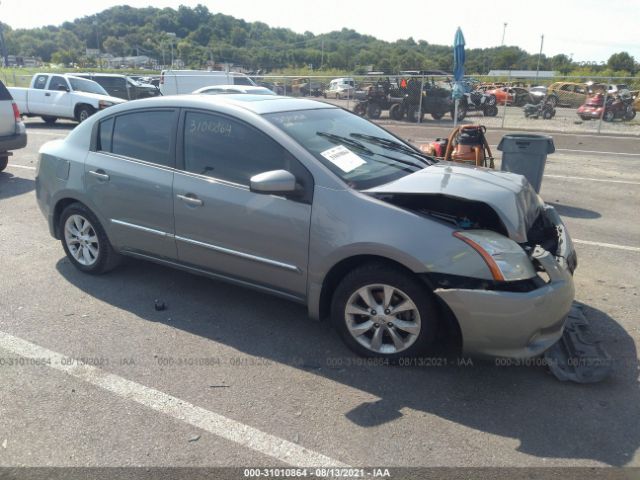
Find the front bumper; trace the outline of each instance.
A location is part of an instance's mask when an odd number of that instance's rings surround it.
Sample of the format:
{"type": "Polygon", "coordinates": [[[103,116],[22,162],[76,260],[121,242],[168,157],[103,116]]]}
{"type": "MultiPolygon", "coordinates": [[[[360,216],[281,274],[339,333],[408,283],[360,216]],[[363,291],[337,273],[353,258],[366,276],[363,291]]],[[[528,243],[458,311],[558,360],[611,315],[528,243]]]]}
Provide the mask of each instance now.
{"type": "Polygon", "coordinates": [[[462,334],[463,350],[465,354],[518,358],[526,358],[541,354],[559,340],[562,335],[566,318],[571,308],[575,293],[572,272],[577,263],[575,252],[570,238],[555,209],[547,206],[545,213],[558,229],[558,250],[555,255],[538,247],[532,257],[548,275],[549,281],[543,287],[527,292],[516,292],[489,290],[463,289],[438,289],[434,292],[447,304],[456,317],[462,334]]]}

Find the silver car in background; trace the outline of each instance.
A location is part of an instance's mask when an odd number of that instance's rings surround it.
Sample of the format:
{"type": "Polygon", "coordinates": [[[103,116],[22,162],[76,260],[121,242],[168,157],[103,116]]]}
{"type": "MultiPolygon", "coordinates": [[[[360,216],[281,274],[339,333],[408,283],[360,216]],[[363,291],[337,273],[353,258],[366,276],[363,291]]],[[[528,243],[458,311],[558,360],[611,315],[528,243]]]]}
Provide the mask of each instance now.
{"type": "Polygon", "coordinates": [[[13,150],[24,148],[27,143],[27,138],[26,129],[17,106],[5,85],[0,80],[0,171],[2,171],[7,167],[9,158],[12,154],[13,150]]]}
{"type": "Polygon", "coordinates": [[[59,240],[73,265],[87,273],[103,273],[114,267],[125,254],[275,294],[307,305],[311,318],[331,318],[347,345],[360,354],[391,359],[425,353],[447,334],[458,334],[465,353],[525,358],[542,353],[560,338],[574,295],[572,273],[577,261],[568,232],[554,209],[544,203],[522,176],[433,160],[378,126],[342,109],[317,101],[245,94],[241,95],[196,95],[147,99],[116,106],[95,115],[74,129],[66,139],[47,143],[41,149],[36,181],[37,200],[53,236],[59,240]]]}

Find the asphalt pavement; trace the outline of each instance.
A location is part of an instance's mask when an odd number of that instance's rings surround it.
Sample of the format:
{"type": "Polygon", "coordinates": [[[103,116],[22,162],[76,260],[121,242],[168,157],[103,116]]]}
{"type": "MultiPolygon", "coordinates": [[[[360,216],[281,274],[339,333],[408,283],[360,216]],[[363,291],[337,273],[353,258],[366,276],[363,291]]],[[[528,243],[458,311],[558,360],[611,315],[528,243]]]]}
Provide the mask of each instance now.
{"type": "MultiPolygon", "coordinates": [[[[64,122],[52,128],[35,119],[28,122],[29,146],[12,156],[8,169],[0,174],[0,435],[0,466],[252,466],[323,465],[328,466],[557,467],[640,466],[640,393],[638,377],[640,261],[640,150],[636,138],[553,135],[559,150],[548,159],[541,195],[559,210],[575,241],[580,263],[575,277],[577,295],[594,330],[614,359],[613,375],[602,383],[586,385],[559,382],[540,364],[506,365],[490,360],[448,358],[425,360],[421,365],[383,366],[351,355],[328,324],[308,320],[304,307],[259,293],[133,259],[105,276],[88,276],[77,271],[65,257],[60,243],[51,237],[33,196],[37,150],[45,142],[66,136],[73,124],[64,122]],[[154,300],[165,302],[166,310],[156,311],[154,300]]],[[[421,142],[447,133],[432,126],[387,125],[395,134],[421,142]]],[[[489,131],[493,146],[506,131],[489,131]]]]}

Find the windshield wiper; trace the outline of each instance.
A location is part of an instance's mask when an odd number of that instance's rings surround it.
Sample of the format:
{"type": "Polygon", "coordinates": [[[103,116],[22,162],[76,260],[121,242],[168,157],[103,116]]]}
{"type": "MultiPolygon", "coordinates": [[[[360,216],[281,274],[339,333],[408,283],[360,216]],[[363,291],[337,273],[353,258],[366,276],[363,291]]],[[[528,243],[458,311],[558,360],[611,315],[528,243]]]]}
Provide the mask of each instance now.
{"type": "Polygon", "coordinates": [[[338,143],[348,145],[365,153],[369,155],[373,155],[373,152],[361,143],[355,140],[345,137],[331,133],[319,131],[315,133],[319,136],[324,137],[335,143],[338,143]]]}
{"type": "Polygon", "coordinates": [[[431,160],[431,157],[426,156],[411,148],[389,139],[381,137],[358,133],[353,133],[349,136],[368,141],[371,143],[379,145],[393,150],[402,152],[415,157],[428,165],[432,164],[427,160],[431,160]]]}

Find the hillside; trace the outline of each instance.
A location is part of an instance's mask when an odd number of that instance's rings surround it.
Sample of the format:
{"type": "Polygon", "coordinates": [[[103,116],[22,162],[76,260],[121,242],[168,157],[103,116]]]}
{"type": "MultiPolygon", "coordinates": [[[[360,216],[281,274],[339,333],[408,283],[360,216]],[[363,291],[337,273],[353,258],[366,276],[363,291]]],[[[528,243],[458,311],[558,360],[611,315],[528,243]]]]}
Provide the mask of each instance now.
{"type": "MultiPolygon", "coordinates": [[[[143,54],[156,59],[159,64],[168,64],[172,42],[175,57],[181,59],[187,67],[198,68],[206,66],[207,62],[232,62],[253,70],[270,71],[311,66],[315,69],[337,69],[359,73],[371,64],[375,70],[390,72],[406,69],[431,69],[452,70],[452,50],[450,46],[433,45],[423,41],[416,42],[411,38],[390,43],[347,29],[319,35],[310,32],[298,33],[282,28],[272,28],[262,22],[248,22],[223,14],[210,12],[204,5],[193,8],[181,6],[177,9],[137,8],[119,6],[58,26],[50,26],[34,29],[13,29],[3,24],[4,33],[8,54],[39,57],[45,62],[91,66],[92,60],[86,57],[86,49],[99,49],[115,56],[143,54]],[[175,33],[175,37],[168,36],[167,32],[175,33]]],[[[467,73],[485,74],[491,69],[536,69],[538,54],[532,55],[517,47],[507,46],[485,49],[471,49],[467,51],[467,73]]],[[[555,70],[565,74],[577,68],[565,54],[548,58],[543,55],[540,66],[541,70],[555,70]]],[[[636,66],[631,56],[607,67],[611,70],[625,70],[633,74],[636,66]]],[[[603,70],[606,66],[597,67],[589,66],[591,70],[603,70]]]]}

